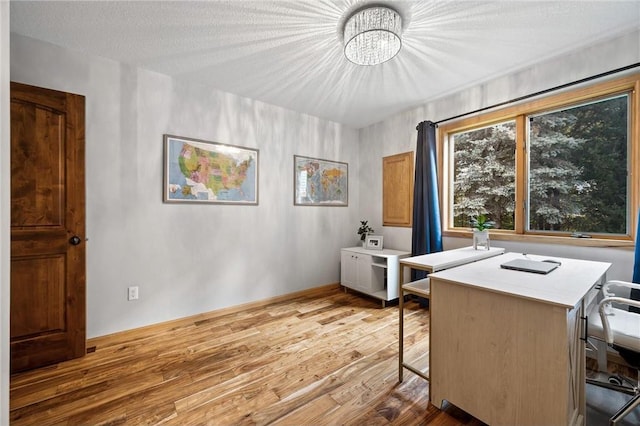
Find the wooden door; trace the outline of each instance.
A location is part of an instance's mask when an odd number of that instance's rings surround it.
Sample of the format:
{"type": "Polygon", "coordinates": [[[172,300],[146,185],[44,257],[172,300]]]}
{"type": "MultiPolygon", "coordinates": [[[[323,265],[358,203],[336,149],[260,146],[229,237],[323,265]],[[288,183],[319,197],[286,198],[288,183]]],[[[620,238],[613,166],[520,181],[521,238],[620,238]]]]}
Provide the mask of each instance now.
{"type": "Polygon", "coordinates": [[[11,371],[16,372],[79,357],[85,354],[85,245],[84,128],[85,102],[82,96],[11,82],[11,287],[10,322],[11,371]]]}

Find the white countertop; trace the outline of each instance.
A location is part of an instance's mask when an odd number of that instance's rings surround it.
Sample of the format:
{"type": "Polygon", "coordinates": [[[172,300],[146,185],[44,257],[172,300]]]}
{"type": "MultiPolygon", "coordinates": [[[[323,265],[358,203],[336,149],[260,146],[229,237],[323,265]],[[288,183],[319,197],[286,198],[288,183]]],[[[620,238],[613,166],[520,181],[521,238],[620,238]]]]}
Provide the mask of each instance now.
{"type": "Polygon", "coordinates": [[[402,265],[413,266],[419,269],[426,270],[430,272],[434,272],[491,257],[499,255],[506,251],[502,248],[490,248],[490,250],[482,249],[477,250],[472,247],[461,248],[406,258],[401,260],[402,265]]]}
{"type": "Polygon", "coordinates": [[[569,308],[575,307],[590,289],[609,269],[612,263],[533,255],[525,255],[518,253],[506,253],[501,255],[430,274],[431,281],[438,280],[479,288],[504,294],[536,300],[569,308]],[[526,258],[533,260],[555,260],[561,262],[560,266],[546,275],[504,269],[499,266],[511,259],[526,258]]]}

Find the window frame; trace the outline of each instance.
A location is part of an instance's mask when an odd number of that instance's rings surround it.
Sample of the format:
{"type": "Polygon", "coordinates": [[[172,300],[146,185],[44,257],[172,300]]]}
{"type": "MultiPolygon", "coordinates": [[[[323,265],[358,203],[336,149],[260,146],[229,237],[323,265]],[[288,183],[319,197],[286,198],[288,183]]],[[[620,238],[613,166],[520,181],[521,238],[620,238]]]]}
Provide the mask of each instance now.
{"type": "Polygon", "coordinates": [[[438,176],[441,199],[441,212],[443,236],[471,238],[471,229],[454,228],[451,204],[452,195],[449,191],[453,184],[452,145],[449,141],[449,135],[472,130],[511,120],[516,121],[516,133],[515,160],[516,174],[514,230],[491,229],[491,239],[518,241],[535,241],[543,243],[601,247],[616,246],[633,246],[637,223],[640,186],[640,95],[640,72],[625,77],[589,84],[585,84],[558,92],[548,96],[538,97],[506,107],[445,123],[438,126],[438,176]],[[629,216],[628,233],[623,235],[598,235],[591,238],[574,238],[568,233],[533,231],[526,231],[527,169],[526,159],[527,116],[548,112],[620,94],[629,94],[629,130],[628,169],[629,216]]]}

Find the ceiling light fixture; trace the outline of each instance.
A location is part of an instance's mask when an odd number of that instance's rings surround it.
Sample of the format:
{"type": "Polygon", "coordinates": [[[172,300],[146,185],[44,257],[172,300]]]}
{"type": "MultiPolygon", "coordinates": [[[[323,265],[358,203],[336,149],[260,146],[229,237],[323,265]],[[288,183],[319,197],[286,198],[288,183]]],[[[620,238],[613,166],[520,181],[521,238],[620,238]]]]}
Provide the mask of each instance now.
{"type": "Polygon", "coordinates": [[[348,60],[358,65],[375,65],[383,63],[393,58],[399,51],[401,47],[401,40],[400,36],[402,24],[400,15],[393,9],[381,6],[375,6],[356,11],[346,22],[344,29],[345,55],[348,60]]]}

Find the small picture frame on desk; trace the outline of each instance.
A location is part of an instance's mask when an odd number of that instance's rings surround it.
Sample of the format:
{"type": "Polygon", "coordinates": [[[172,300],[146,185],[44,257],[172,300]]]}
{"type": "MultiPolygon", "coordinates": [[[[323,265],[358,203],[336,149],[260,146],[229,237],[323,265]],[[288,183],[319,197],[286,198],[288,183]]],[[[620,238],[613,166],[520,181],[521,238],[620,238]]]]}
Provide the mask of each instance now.
{"type": "Polygon", "coordinates": [[[373,235],[367,235],[365,244],[365,248],[371,250],[382,250],[383,248],[383,236],[373,235]]]}

